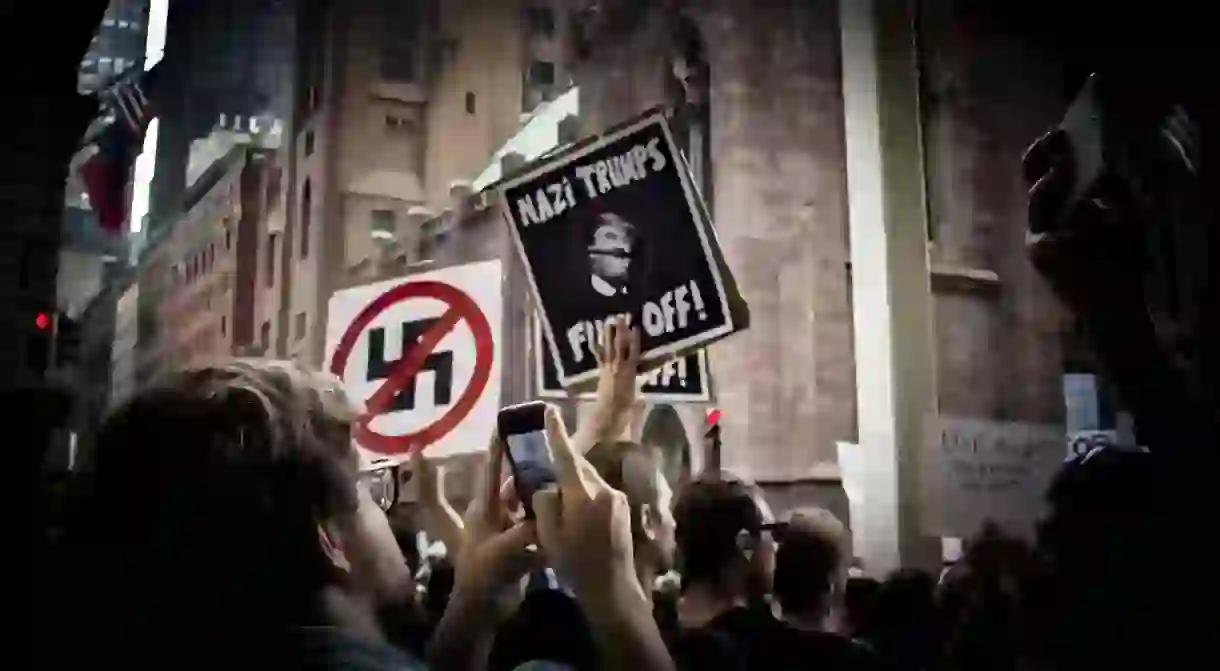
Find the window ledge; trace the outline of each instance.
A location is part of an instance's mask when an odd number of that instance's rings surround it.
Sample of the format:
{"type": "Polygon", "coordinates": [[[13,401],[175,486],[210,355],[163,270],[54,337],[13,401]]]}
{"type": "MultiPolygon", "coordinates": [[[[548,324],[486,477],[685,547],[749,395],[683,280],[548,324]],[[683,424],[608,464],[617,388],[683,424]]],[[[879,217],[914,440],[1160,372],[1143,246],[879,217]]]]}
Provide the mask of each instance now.
{"type": "Polygon", "coordinates": [[[932,291],[959,292],[968,292],[993,291],[999,289],[1001,281],[997,273],[991,270],[939,264],[933,264],[931,268],[932,291]]]}
{"type": "MultiPolygon", "coordinates": [[[[934,291],[950,292],[973,292],[998,290],[1002,284],[1000,277],[995,271],[984,269],[942,264],[932,264],[930,271],[932,287],[934,291]]],[[[853,271],[851,261],[845,261],[844,264],[849,273],[853,271]]]]}
{"type": "Polygon", "coordinates": [[[427,99],[427,93],[424,87],[416,83],[400,82],[395,82],[384,80],[379,80],[374,84],[372,94],[377,99],[407,103],[425,103],[427,99]]]}

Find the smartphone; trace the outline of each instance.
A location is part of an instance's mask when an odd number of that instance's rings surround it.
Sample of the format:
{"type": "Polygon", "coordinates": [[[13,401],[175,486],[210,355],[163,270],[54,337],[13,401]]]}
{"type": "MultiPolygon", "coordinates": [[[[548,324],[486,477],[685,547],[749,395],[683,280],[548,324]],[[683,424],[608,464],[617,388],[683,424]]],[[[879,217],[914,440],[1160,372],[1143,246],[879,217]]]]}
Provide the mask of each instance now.
{"type": "Polygon", "coordinates": [[[523,507],[527,519],[533,519],[532,495],[545,485],[556,481],[553,458],[545,431],[545,420],[546,404],[541,402],[531,402],[502,408],[499,412],[497,419],[498,432],[507,449],[505,451],[513,476],[516,493],[523,507]]]}

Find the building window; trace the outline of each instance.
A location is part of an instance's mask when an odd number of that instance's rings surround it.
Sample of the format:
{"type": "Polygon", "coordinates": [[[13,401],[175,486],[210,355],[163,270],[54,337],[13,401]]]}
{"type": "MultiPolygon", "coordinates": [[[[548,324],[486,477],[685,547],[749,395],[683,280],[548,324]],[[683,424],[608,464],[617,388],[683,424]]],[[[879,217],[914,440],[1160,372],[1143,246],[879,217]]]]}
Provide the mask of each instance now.
{"type": "Polygon", "coordinates": [[[467,91],[465,95],[465,105],[466,113],[472,115],[476,113],[476,97],[475,93],[467,91]]]}
{"type": "Polygon", "coordinates": [[[542,6],[533,6],[526,9],[526,20],[528,28],[531,34],[543,37],[552,37],[555,32],[555,17],[554,13],[550,7],[542,6]]]}
{"type": "Polygon", "coordinates": [[[388,81],[405,82],[415,81],[417,74],[416,54],[417,54],[419,24],[416,3],[397,0],[383,0],[381,43],[379,47],[379,69],[381,78],[388,81]]]}
{"type": "Polygon", "coordinates": [[[527,82],[532,85],[541,86],[552,86],[555,81],[555,68],[554,63],[546,61],[534,61],[529,67],[527,74],[527,82]]]}
{"type": "Polygon", "coordinates": [[[313,131],[310,130],[306,132],[304,139],[304,152],[306,157],[310,156],[314,153],[315,147],[315,136],[313,131]]]}
{"type": "Polygon", "coordinates": [[[229,224],[227,222],[225,226],[224,243],[225,249],[226,251],[231,250],[232,244],[232,232],[229,224]]]}
{"type": "Polygon", "coordinates": [[[273,287],[275,283],[275,273],[276,265],[275,263],[276,245],[278,234],[273,232],[268,235],[265,263],[266,271],[266,276],[265,285],[268,287],[273,287]]]}
{"type": "Polygon", "coordinates": [[[400,116],[393,114],[386,114],[384,121],[385,127],[389,132],[396,133],[409,133],[415,129],[415,125],[413,120],[407,117],[400,116]]]}
{"type": "Polygon", "coordinates": [[[307,258],[309,254],[311,229],[312,203],[311,183],[308,177],[303,184],[300,218],[301,222],[300,231],[301,235],[300,248],[300,254],[301,258],[307,258]]]}
{"type": "Polygon", "coordinates": [[[221,315],[220,330],[221,336],[227,336],[227,316],[221,315]]]}
{"type": "Polygon", "coordinates": [[[396,214],[393,210],[380,209],[371,211],[371,235],[374,239],[385,240],[391,240],[395,237],[396,229],[396,214]]]}
{"type": "Polygon", "coordinates": [[[295,315],[294,334],[295,339],[299,341],[305,337],[307,322],[307,317],[305,312],[300,312],[295,315]]]}
{"type": "Polygon", "coordinates": [[[270,348],[271,332],[271,325],[269,320],[263,322],[260,332],[260,345],[264,353],[270,348]]]}

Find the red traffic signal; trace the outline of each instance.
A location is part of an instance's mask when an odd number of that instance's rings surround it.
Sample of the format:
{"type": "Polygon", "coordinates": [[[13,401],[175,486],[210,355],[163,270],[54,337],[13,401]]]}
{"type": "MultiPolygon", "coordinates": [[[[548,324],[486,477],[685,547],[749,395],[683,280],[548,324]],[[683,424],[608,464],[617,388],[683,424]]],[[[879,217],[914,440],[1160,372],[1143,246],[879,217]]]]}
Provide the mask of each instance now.
{"type": "Polygon", "coordinates": [[[50,328],[52,324],[52,319],[50,315],[44,312],[39,312],[35,319],[35,325],[40,330],[46,330],[50,328]]]}

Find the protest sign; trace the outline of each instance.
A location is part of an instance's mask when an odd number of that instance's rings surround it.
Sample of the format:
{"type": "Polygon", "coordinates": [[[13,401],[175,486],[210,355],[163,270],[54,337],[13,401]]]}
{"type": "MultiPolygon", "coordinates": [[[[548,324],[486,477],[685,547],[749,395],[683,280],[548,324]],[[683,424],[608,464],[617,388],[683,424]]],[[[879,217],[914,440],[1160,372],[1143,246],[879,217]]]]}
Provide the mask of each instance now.
{"type": "Polygon", "coordinates": [[[570,389],[596,378],[597,364],[594,348],[606,323],[622,314],[641,328],[642,370],[646,371],[746,327],[749,314],[724,261],[700,197],[680,152],[676,149],[663,114],[655,112],[506,182],[501,188],[501,203],[540,311],[543,336],[556,361],[561,385],[570,389]]]}
{"type": "Polygon", "coordinates": [[[425,449],[430,457],[443,457],[485,450],[486,436],[494,427],[500,399],[500,335],[502,315],[501,266],[499,260],[461,265],[341,290],[332,295],[328,305],[327,368],[342,381],[347,394],[364,405],[366,412],[353,428],[353,439],[371,458],[408,459],[413,450],[425,449]]]}
{"type": "Polygon", "coordinates": [[[937,417],[927,421],[927,440],[922,451],[921,495],[924,531],[932,535],[967,538],[977,533],[986,522],[993,522],[1010,533],[1028,537],[1044,511],[1044,497],[1051,480],[1064,461],[1064,429],[1060,426],[937,417]]]}

